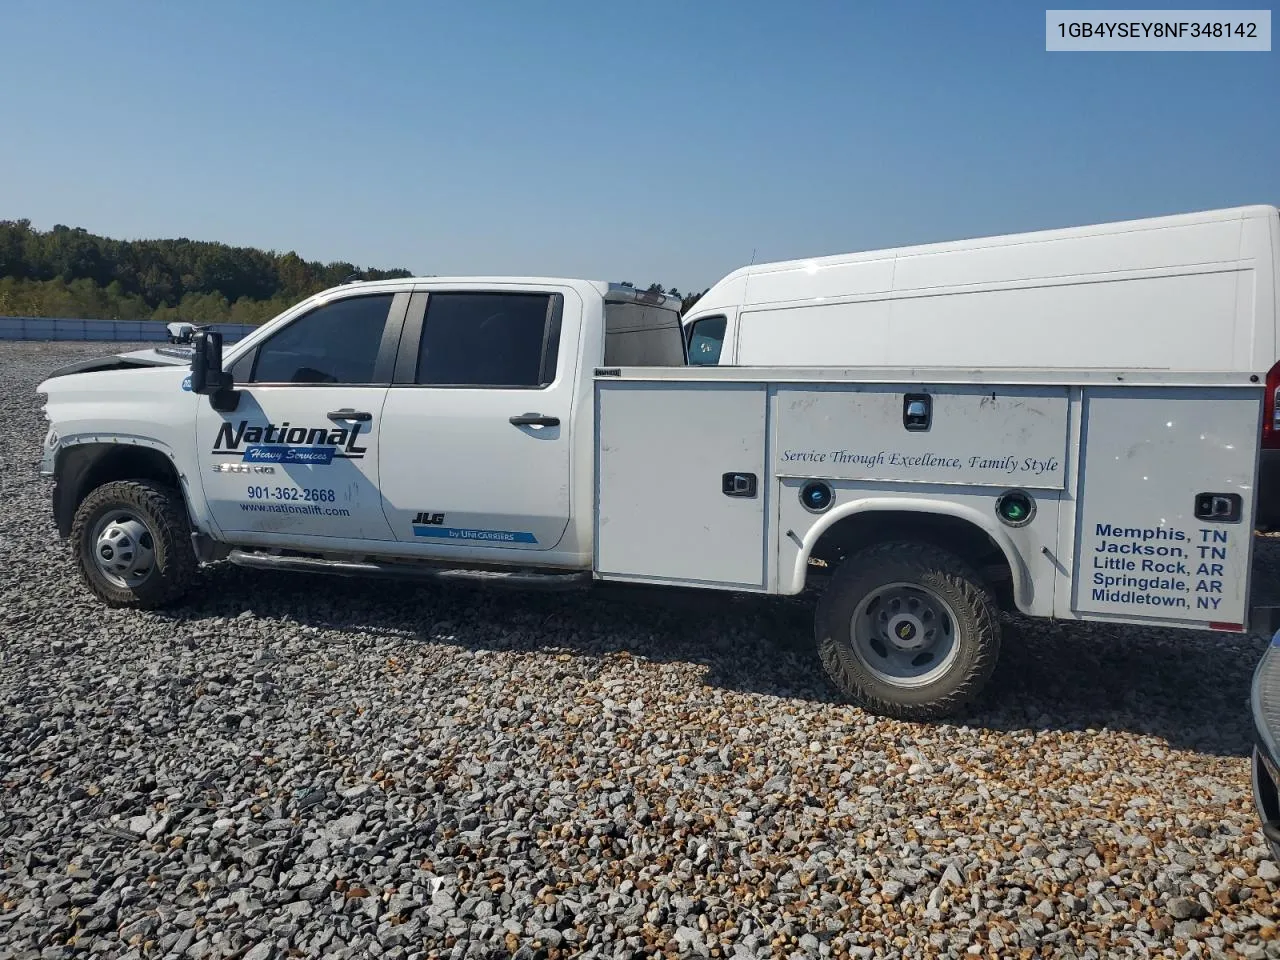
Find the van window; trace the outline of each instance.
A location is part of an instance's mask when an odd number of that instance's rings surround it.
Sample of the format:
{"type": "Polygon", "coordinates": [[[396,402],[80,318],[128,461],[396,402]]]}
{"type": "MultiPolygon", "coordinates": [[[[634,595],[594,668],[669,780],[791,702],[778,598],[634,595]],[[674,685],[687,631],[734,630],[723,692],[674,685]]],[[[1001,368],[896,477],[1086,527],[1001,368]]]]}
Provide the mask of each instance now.
{"type": "Polygon", "coordinates": [[[604,366],[685,366],[685,359],[683,338],[679,315],[676,311],[638,303],[605,303],[605,333],[604,366]]]}
{"type": "Polygon", "coordinates": [[[480,387],[542,387],[554,381],[559,339],[559,295],[534,293],[435,292],[429,294],[420,345],[416,377],[417,384],[480,387]]]}
{"type": "Polygon", "coordinates": [[[691,325],[689,333],[688,356],[690,365],[718,365],[726,332],[726,318],[722,316],[710,316],[698,319],[691,325]]]}

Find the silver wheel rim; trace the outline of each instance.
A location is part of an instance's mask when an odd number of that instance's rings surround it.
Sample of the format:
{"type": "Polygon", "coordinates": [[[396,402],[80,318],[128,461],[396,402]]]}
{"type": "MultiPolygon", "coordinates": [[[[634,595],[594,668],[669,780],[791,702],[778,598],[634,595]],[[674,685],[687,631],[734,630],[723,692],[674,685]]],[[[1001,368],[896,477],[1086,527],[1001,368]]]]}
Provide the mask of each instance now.
{"type": "Polygon", "coordinates": [[[899,687],[912,688],[927,685],[946,673],[958,655],[957,619],[950,605],[935,591],[914,583],[894,582],[873,590],[859,603],[851,619],[851,634],[854,653],[863,666],[882,682],[899,687]]]}
{"type": "Polygon", "coordinates": [[[95,525],[92,538],[92,557],[99,573],[116,587],[134,590],[151,576],[155,567],[154,534],[144,521],[136,514],[126,509],[118,508],[106,513],[95,525]]]}

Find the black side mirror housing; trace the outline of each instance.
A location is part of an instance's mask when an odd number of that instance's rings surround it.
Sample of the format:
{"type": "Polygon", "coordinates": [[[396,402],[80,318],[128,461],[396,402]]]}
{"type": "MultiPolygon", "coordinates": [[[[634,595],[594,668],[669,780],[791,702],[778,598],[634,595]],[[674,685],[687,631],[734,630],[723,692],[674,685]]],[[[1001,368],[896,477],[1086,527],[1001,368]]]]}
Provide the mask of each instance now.
{"type": "Polygon", "coordinates": [[[238,392],[233,390],[233,379],[230,373],[223,369],[222,356],[223,336],[218,331],[202,330],[193,334],[193,353],[191,369],[191,389],[193,393],[210,396],[211,406],[221,411],[233,411],[238,404],[238,392]]]}

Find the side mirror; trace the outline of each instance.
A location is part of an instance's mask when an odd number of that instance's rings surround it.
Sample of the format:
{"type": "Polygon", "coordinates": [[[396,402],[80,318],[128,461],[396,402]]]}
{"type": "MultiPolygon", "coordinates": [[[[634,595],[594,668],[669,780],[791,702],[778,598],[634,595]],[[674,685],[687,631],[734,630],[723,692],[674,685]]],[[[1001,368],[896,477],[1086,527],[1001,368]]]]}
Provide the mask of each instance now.
{"type": "Polygon", "coordinates": [[[238,403],[238,395],[232,388],[233,380],[230,374],[223,369],[222,360],[223,335],[217,331],[201,330],[193,335],[193,353],[191,369],[191,392],[209,396],[214,408],[220,410],[234,410],[238,403]]]}
{"type": "Polygon", "coordinates": [[[201,331],[192,336],[193,348],[191,384],[192,392],[204,395],[211,394],[224,387],[225,374],[222,368],[222,335],[215,331],[201,331]]]}

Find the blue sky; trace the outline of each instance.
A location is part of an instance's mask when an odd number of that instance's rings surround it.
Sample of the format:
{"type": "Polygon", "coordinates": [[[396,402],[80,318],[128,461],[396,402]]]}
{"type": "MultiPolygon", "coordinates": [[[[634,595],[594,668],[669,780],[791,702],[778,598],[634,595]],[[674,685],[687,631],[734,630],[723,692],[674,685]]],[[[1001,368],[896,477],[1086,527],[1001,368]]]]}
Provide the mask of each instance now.
{"type": "Polygon", "coordinates": [[[53,0],[7,0],[0,15],[0,218],[29,218],[42,229],[62,222],[121,238],[188,236],[424,273],[539,273],[703,288],[747,261],[781,259],[1259,202],[1280,204],[1280,54],[1052,54],[1044,51],[1044,6],[1026,3],[694,2],[373,2],[70,3],[53,0]]]}

